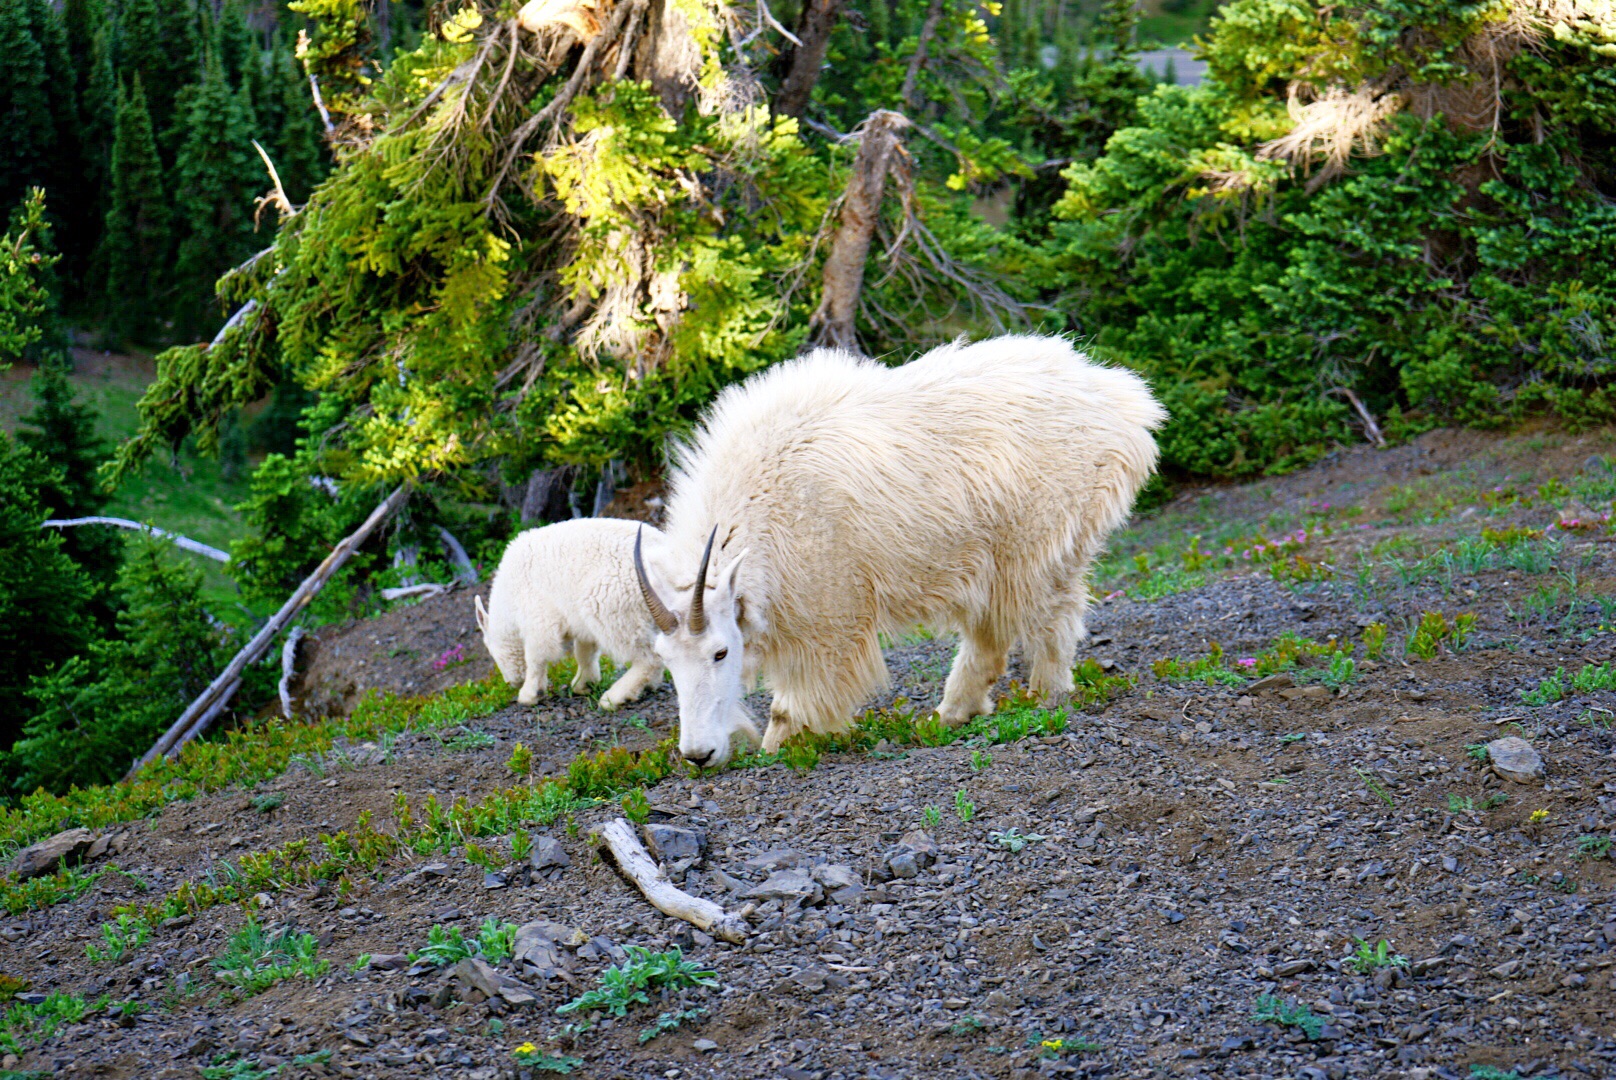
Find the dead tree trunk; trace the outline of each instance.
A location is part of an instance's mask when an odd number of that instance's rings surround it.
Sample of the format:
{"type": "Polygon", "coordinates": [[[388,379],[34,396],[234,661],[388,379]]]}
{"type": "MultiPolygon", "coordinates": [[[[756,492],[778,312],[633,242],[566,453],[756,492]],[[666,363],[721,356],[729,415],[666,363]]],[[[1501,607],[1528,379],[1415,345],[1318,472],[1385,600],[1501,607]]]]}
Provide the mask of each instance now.
{"type": "Polygon", "coordinates": [[[879,110],[871,114],[854,134],[862,140],[842,202],[839,225],[824,267],[822,299],[810,322],[810,333],[817,344],[857,351],[856,322],[866,262],[878,220],[889,171],[907,165],[907,153],[903,146],[903,133],[911,124],[902,114],[888,110],[879,110]]]}
{"type": "Polygon", "coordinates": [[[576,469],[572,466],[562,466],[554,469],[536,470],[529,476],[520,510],[520,522],[525,525],[535,522],[552,522],[570,519],[573,515],[567,497],[573,485],[576,469]]]}
{"type": "Polygon", "coordinates": [[[309,577],[303,581],[281,608],[236,655],[213,682],[131,769],[124,779],[131,779],[146,765],[161,756],[173,754],[187,742],[202,734],[224,707],[239,686],[245,669],[262,657],[278,634],[318,593],[323,586],[363,543],[380,523],[403,505],[409,494],[409,485],[402,485],[378,506],[358,529],[340,542],[309,577]]]}
{"type": "Polygon", "coordinates": [[[943,12],[941,0],[932,0],[931,4],[918,37],[916,50],[907,69],[900,93],[900,98],[905,108],[913,113],[916,107],[913,99],[919,75],[926,62],[930,43],[934,37],[943,12]]]}
{"type": "Polygon", "coordinates": [[[796,31],[800,45],[792,49],[787,58],[787,70],[774,104],[775,114],[801,117],[805,112],[822,69],[830,38],[840,18],[844,0],[806,0],[796,31]]]}

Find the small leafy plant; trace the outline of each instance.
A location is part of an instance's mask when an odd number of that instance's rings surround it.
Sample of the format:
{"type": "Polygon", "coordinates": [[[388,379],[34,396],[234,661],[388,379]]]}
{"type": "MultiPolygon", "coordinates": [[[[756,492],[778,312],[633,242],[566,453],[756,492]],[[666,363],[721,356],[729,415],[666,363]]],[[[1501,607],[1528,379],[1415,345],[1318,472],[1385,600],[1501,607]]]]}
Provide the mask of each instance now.
{"type": "Polygon", "coordinates": [[[284,804],[284,794],[266,792],[253,797],[250,801],[251,808],[262,814],[269,814],[284,804]]]}
{"type": "Polygon", "coordinates": [[[418,951],[409,953],[408,958],[413,963],[430,963],[441,967],[453,964],[476,953],[477,945],[475,938],[468,941],[459,927],[446,927],[436,923],[428,930],[428,944],[418,951]]]}
{"type": "Polygon", "coordinates": [[[980,749],[972,751],[971,765],[974,770],[980,771],[992,765],[993,760],[990,752],[980,749]]]}
{"type": "Polygon", "coordinates": [[[1013,826],[1006,830],[991,832],[991,837],[997,844],[1013,853],[1018,853],[1030,844],[1043,842],[1046,838],[1037,833],[1023,834],[1013,826]]]}
{"type": "Polygon", "coordinates": [[[1383,782],[1374,775],[1361,768],[1354,767],[1354,771],[1360,778],[1369,792],[1391,809],[1395,809],[1396,803],[1394,797],[1383,782]]]}
{"type": "Polygon", "coordinates": [[[955,808],[957,816],[962,823],[969,823],[975,816],[975,805],[967,798],[967,793],[963,788],[956,792],[955,803],[955,808]]]}
{"type": "Polygon", "coordinates": [[[507,763],[507,770],[519,777],[526,777],[530,775],[533,767],[533,757],[532,750],[520,742],[517,742],[507,763]]]}
{"type": "Polygon", "coordinates": [[[686,1023],[693,1022],[706,1014],[706,1008],[694,1008],[675,1012],[662,1012],[655,1021],[639,1033],[638,1042],[644,1044],[663,1034],[676,1030],[686,1023]]]}
{"type": "Polygon", "coordinates": [[[1555,673],[1542,679],[1534,689],[1521,691],[1520,696],[1523,703],[1535,707],[1545,706],[1559,701],[1567,696],[1564,683],[1565,677],[1565,668],[1558,668],[1555,673]]]}
{"type": "Polygon", "coordinates": [[[636,786],[622,796],[621,803],[625,816],[631,821],[637,824],[643,824],[649,821],[651,810],[649,800],[643,787],[636,786]]]}
{"type": "Polygon", "coordinates": [[[1350,956],[1348,961],[1353,970],[1359,974],[1371,974],[1381,969],[1390,967],[1405,968],[1409,962],[1407,958],[1392,952],[1389,942],[1383,938],[1377,945],[1371,945],[1366,939],[1356,938],[1357,946],[1355,953],[1350,956]]]}
{"type": "Polygon", "coordinates": [[[1490,752],[1486,743],[1478,743],[1474,744],[1466,744],[1465,749],[1469,757],[1474,761],[1481,764],[1487,763],[1490,759],[1490,752]]]}
{"type": "Polygon", "coordinates": [[[610,967],[600,975],[600,986],[559,1007],[559,1013],[601,1010],[618,1017],[624,1016],[631,1005],[648,1003],[647,990],[664,988],[675,989],[694,986],[717,986],[716,974],[685,958],[677,946],[667,952],[653,953],[644,947],[629,945],[624,947],[629,958],[623,965],[610,967]]]}
{"type": "Polygon", "coordinates": [[[1356,676],[1355,662],[1350,653],[1338,651],[1332,655],[1327,669],[1321,677],[1321,683],[1332,690],[1339,690],[1354,680],[1356,676]]]}
{"type": "Polygon", "coordinates": [[[243,929],[232,936],[225,951],[211,963],[220,981],[234,987],[245,996],[251,996],[294,976],[313,980],[329,970],[329,961],[317,959],[318,946],[313,934],[293,932],[289,927],[268,934],[253,917],[249,917],[243,929]]]}
{"type": "Polygon", "coordinates": [[[1448,812],[1455,814],[1459,813],[1470,812],[1474,810],[1474,803],[1471,797],[1450,793],[1446,795],[1448,812]]]}
{"type": "Polygon", "coordinates": [[[1386,624],[1378,622],[1373,622],[1363,629],[1362,638],[1367,659],[1378,660],[1384,652],[1388,634],[1388,628],[1386,624]]]}
{"type": "Polygon", "coordinates": [[[1324,1020],[1312,1012],[1309,1006],[1301,1002],[1290,1002],[1274,995],[1262,995],[1257,998],[1251,1019],[1258,1023],[1273,1023],[1285,1027],[1291,1027],[1300,1031],[1311,1041],[1320,1038],[1324,1025],[1324,1020]]]}
{"type": "Polygon", "coordinates": [[[930,827],[935,827],[940,824],[942,816],[941,811],[937,806],[926,806],[922,812],[923,822],[930,827]]]}
{"type": "Polygon", "coordinates": [[[1616,837],[1587,834],[1578,837],[1576,844],[1578,860],[1595,860],[1609,858],[1612,850],[1616,843],[1616,837]]]}
{"type": "Polygon", "coordinates": [[[101,930],[103,942],[101,946],[86,944],[86,956],[92,963],[115,963],[121,961],[126,955],[142,946],[150,938],[151,929],[144,921],[131,914],[125,913],[118,915],[115,923],[102,923],[101,930]]]}
{"type": "Polygon", "coordinates": [[[512,1057],[520,1067],[542,1072],[561,1074],[569,1074],[584,1064],[584,1060],[563,1055],[553,1055],[536,1047],[532,1042],[527,1042],[512,1050],[512,1057]]]}

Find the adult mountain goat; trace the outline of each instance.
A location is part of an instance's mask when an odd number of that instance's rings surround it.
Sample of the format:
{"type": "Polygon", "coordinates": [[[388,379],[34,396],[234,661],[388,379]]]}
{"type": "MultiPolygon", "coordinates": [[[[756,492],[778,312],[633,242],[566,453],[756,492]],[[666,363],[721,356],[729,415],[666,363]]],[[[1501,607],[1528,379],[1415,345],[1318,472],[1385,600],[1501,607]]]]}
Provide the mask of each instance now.
{"type": "Polygon", "coordinates": [[[663,534],[635,546],[634,563],[656,630],[654,647],[674,680],[680,704],[680,753],[699,766],[718,766],[729,760],[734,735],[760,736],[740,700],[758,670],[774,696],[763,748],[771,751],[800,730],[837,731],[888,677],[877,635],[922,623],[956,628],[963,636],[938,712],[952,726],[993,709],[991,690],[1018,639],[1028,657],[1030,690],[1051,703],[1072,691],[1076,644],[1085,633],[1086,573],[1108,534],[1122,524],[1158,457],[1152,433],[1166,417],[1143,381],[1125,370],[1095,365],[1061,338],[1007,336],[941,347],[897,369],[826,349],[777,366],[721,394],[690,443],[677,448],[663,534]]]}
{"type": "Polygon", "coordinates": [[[565,658],[570,650],[578,665],[571,689],[580,694],[601,677],[599,658],[601,650],[629,669],[600,697],[600,707],[609,711],[636,698],[646,689],[660,684],[663,669],[651,646],[652,629],[637,589],[630,554],[637,541],[638,523],[618,519],[584,518],[524,531],[508,544],[490,589],[489,603],[485,609],[479,596],[473,603],[486,648],[508,684],[519,685],[518,703],[533,704],[548,688],[548,665],[565,658]]]}

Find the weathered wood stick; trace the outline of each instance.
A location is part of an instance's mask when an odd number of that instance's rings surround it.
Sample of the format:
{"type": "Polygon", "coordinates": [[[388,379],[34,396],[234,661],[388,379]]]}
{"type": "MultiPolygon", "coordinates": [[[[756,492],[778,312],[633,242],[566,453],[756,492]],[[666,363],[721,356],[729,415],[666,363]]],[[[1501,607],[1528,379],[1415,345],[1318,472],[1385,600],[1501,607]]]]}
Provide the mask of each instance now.
{"type": "Polygon", "coordinates": [[[675,887],[645,849],[629,822],[622,818],[617,818],[600,827],[597,837],[607,845],[619,870],[635,884],[652,905],[665,914],[685,921],[728,942],[740,944],[746,940],[748,929],[744,919],[726,911],[716,903],[689,894],[675,887]]]}
{"type": "Polygon", "coordinates": [[[296,656],[299,643],[305,635],[304,627],[296,626],[290,631],[282,650],[282,673],[278,688],[284,719],[293,720],[293,706],[290,689],[291,683],[295,675],[296,656]]]}
{"type": "Polygon", "coordinates": [[[408,497],[409,485],[405,484],[396,489],[379,505],[356,531],[338,543],[311,575],[303,581],[281,608],[237,654],[213,682],[129,771],[124,779],[131,779],[146,765],[161,755],[171,755],[187,742],[203,733],[239,685],[245,668],[262,657],[281,630],[296,617],[384,519],[398,509],[408,497]]]}
{"type": "Polygon", "coordinates": [[[132,520],[112,517],[96,516],[73,519],[54,519],[43,522],[41,528],[63,528],[87,525],[107,525],[125,529],[139,530],[170,541],[180,548],[205,556],[220,562],[227,562],[231,559],[227,552],[195,540],[132,520]]]}

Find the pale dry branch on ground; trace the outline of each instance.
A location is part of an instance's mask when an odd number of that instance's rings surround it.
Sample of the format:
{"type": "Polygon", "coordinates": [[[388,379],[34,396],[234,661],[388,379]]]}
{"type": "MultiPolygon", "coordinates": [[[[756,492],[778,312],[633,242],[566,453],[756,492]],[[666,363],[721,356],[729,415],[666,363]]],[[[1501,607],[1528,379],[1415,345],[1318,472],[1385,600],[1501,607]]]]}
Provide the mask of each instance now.
{"type": "Polygon", "coordinates": [[[618,817],[600,827],[596,837],[607,846],[619,871],[633,883],[653,906],[668,916],[685,921],[708,933],[733,944],[743,944],[747,936],[747,923],[738,915],[727,912],[718,904],[689,894],[673,885],[659,866],[650,856],[627,820],[618,817]]]}
{"type": "Polygon", "coordinates": [[[144,531],[151,535],[168,540],[184,550],[203,555],[218,562],[225,563],[231,559],[227,552],[176,533],[172,533],[140,522],[120,518],[96,516],[72,519],[55,519],[42,522],[41,528],[63,528],[90,525],[106,525],[126,529],[144,531]]]}

